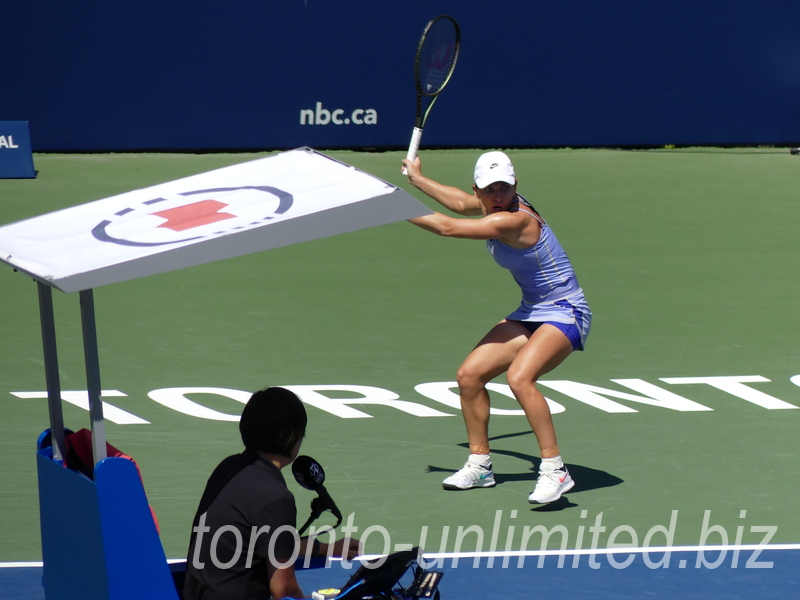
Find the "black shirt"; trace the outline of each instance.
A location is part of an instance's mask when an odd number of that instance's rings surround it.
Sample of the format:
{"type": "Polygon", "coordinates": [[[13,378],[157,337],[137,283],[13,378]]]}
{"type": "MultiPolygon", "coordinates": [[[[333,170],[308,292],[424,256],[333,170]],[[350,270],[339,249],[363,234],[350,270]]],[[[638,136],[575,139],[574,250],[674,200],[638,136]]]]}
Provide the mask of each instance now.
{"type": "Polygon", "coordinates": [[[194,523],[187,559],[186,581],[183,593],[184,600],[262,600],[270,597],[267,575],[267,561],[283,563],[294,555],[296,535],[296,504],[280,471],[275,465],[254,453],[246,452],[226,458],[214,471],[208,481],[194,523]],[[202,523],[208,530],[193,531],[202,523]]]}

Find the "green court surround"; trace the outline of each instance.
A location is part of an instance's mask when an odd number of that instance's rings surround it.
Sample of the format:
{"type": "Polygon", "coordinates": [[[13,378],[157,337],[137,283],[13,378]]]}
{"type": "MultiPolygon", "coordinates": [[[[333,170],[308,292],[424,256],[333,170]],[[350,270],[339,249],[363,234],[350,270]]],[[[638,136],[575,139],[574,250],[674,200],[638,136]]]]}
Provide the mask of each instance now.
{"type": "MultiPolygon", "coordinates": [[[[591,544],[589,529],[602,512],[601,548],[615,527],[631,525],[641,541],[654,526],[669,526],[672,510],[678,511],[674,545],[700,544],[705,510],[710,510],[710,525],[723,525],[732,543],[738,526],[744,526],[743,543],[759,543],[765,534],[750,531],[750,526],[777,526],[772,543],[799,542],[797,457],[800,410],[768,410],[706,385],[669,385],[658,378],[759,375],[770,381],[747,385],[800,407],[800,388],[789,380],[800,373],[797,306],[800,226],[797,181],[800,160],[783,149],[691,149],[654,151],[511,150],[522,192],[551,224],[571,258],[595,316],[588,347],[548,376],[631,393],[610,379],[640,379],[714,409],[707,412],[679,412],[617,399],[640,412],[612,415],[545,388],[546,395],[567,408],[554,417],[563,454],[578,484],[558,505],[536,509],[527,504],[537,446],[523,416],[495,416],[492,421],[494,463],[500,486],[487,490],[444,492],[440,479],[463,464],[465,435],[458,411],[417,394],[415,384],[453,380],[460,361],[487,330],[515,307],[520,297],[512,278],[494,265],[482,242],[438,238],[404,222],[95,290],[103,388],[127,394],[108,401],[151,422],[147,425],[107,425],[108,441],[138,459],[168,557],[185,556],[191,520],[207,476],[220,459],[240,449],[236,423],[204,420],[175,412],[147,398],[150,390],[174,387],[219,387],[251,391],[269,385],[362,385],[379,387],[456,417],[419,418],[387,407],[353,405],[374,418],[345,420],[309,406],[310,424],[302,452],[318,459],[327,470],[326,486],[346,517],[353,512],[360,531],[373,524],[387,528],[393,544],[419,543],[422,527],[428,526],[426,550],[439,551],[442,528],[450,526],[449,551],[459,527],[479,526],[486,533],[482,549],[488,550],[497,512],[502,510],[497,549],[505,549],[508,526],[516,526],[512,547],[517,549],[524,526],[567,527],[570,549],[584,526],[583,548],[591,544]]],[[[36,437],[47,425],[46,401],[17,398],[10,393],[45,389],[36,290],[30,279],[5,267],[0,270],[0,458],[0,561],[39,561],[38,507],[34,453],[36,437]]],[[[37,180],[0,180],[0,225],[264,155],[113,154],[109,155],[36,155],[37,180]]],[[[85,389],[77,296],[54,292],[63,389],[85,389]]],[[[421,152],[425,173],[444,182],[468,187],[477,150],[421,152]]],[[[403,187],[432,206],[399,173],[401,153],[328,152],[332,156],[403,187]]],[[[198,395],[195,400],[225,413],[242,410],[237,401],[198,395]]],[[[65,404],[65,424],[74,430],[88,425],[88,413],[65,404]]],[[[290,481],[303,521],[313,495],[290,481]]],[[[368,551],[383,551],[382,535],[370,535],[368,551]]],[[[465,536],[461,550],[475,549],[476,535],[465,536]]],[[[497,395],[497,407],[515,408],[513,400],[497,395]]],[[[539,549],[539,536],[533,536],[528,549],[539,549]]],[[[663,545],[664,535],[654,535],[651,545],[663,545]]],[[[706,543],[721,543],[714,533],[706,543]]]]}

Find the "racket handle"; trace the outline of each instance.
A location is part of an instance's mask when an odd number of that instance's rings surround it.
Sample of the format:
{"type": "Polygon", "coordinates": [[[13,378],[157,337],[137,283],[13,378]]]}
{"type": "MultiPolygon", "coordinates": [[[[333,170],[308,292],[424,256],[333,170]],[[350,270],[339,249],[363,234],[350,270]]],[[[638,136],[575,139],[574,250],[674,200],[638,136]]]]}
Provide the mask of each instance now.
{"type": "MultiPolygon", "coordinates": [[[[422,128],[414,127],[406,159],[410,161],[417,157],[417,153],[420,145],[422,133],[423,132],[422,128]]],[[[401,173],[405,175],[407,174],[407,170],[404,166],[401,170],[401,173]]]]}

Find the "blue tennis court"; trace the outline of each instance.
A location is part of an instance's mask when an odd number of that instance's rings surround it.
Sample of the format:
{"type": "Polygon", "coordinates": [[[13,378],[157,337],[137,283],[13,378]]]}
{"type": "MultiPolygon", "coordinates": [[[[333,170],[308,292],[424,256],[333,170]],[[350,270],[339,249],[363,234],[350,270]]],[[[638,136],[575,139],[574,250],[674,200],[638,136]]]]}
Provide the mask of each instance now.
{"type": "MultiPolygon", "coordinates": [[[[792,598],[800,587],[800,545],[749,547],[720,549],[711,546],[701,554],[695,549],[673,548],[667,562],[667,553],[654,551],[645,562],[643,553],[628,554],[624,550],[612,555],[603,549],[596,554],[570,552],[563,554],[549,552],[542,561],[543,552],[529,552],[520,557],[520,553],[465,553],[456,559],[456,555],[433,555],[427,558],[431,568],[445,572],[439,587],[443,598],[517,598],[544,596],[556,600],[580,598],[633,600],[642,598],[669,599],[683,598],[703,600],[768,599],[792,598]]],[[[42,566],[11,566],[7,564],[0,567],[0,583],[4,600],[43,600],[45,596],[41,584],[42,566]]],[[[316,590],[342,587],[357,565],[350,564],[347,569],[338,561],[332,561],[330,567],[299,571],[298,579],[306,594],[316,590]]]]}

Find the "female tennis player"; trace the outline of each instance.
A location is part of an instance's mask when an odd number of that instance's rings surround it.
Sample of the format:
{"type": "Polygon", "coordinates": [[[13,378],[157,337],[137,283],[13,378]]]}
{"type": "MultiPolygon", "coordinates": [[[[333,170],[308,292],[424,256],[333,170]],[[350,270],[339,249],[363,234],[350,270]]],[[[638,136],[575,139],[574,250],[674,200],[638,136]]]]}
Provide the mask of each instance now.
{"type": "Polygon", "coordinates": [[[410,183],[451,211],[464,216],[483,216],[478,219],[460,219],[437,213],[410,220],[413,224],[442,236],[486,240],[488,249],[499,266],[509,270],[522,291],[522,302],[518,308],[492,328],[467,357],[457,373],[461,404],[470,447],[470,455],[464,467],[442,482],[445,489],[465,489],[494,486],[488,432],[490,401],[485,384],[506,371],[508,384],[522,408],[537,438],[542,460],[536,485],[528,500],[532,505],[554,502],[575,485],[562,460],[548,404],[536,385],[540,377],[554,369],[575,350],[583,350],[590,327],[591,313],[568,257],[544,219],[517,191],[517,181],[512,163],[504,153],[495,151],[482,154],[475,165],[473,195],[422,176],[420,158],[402,160],[410,183]]]}

